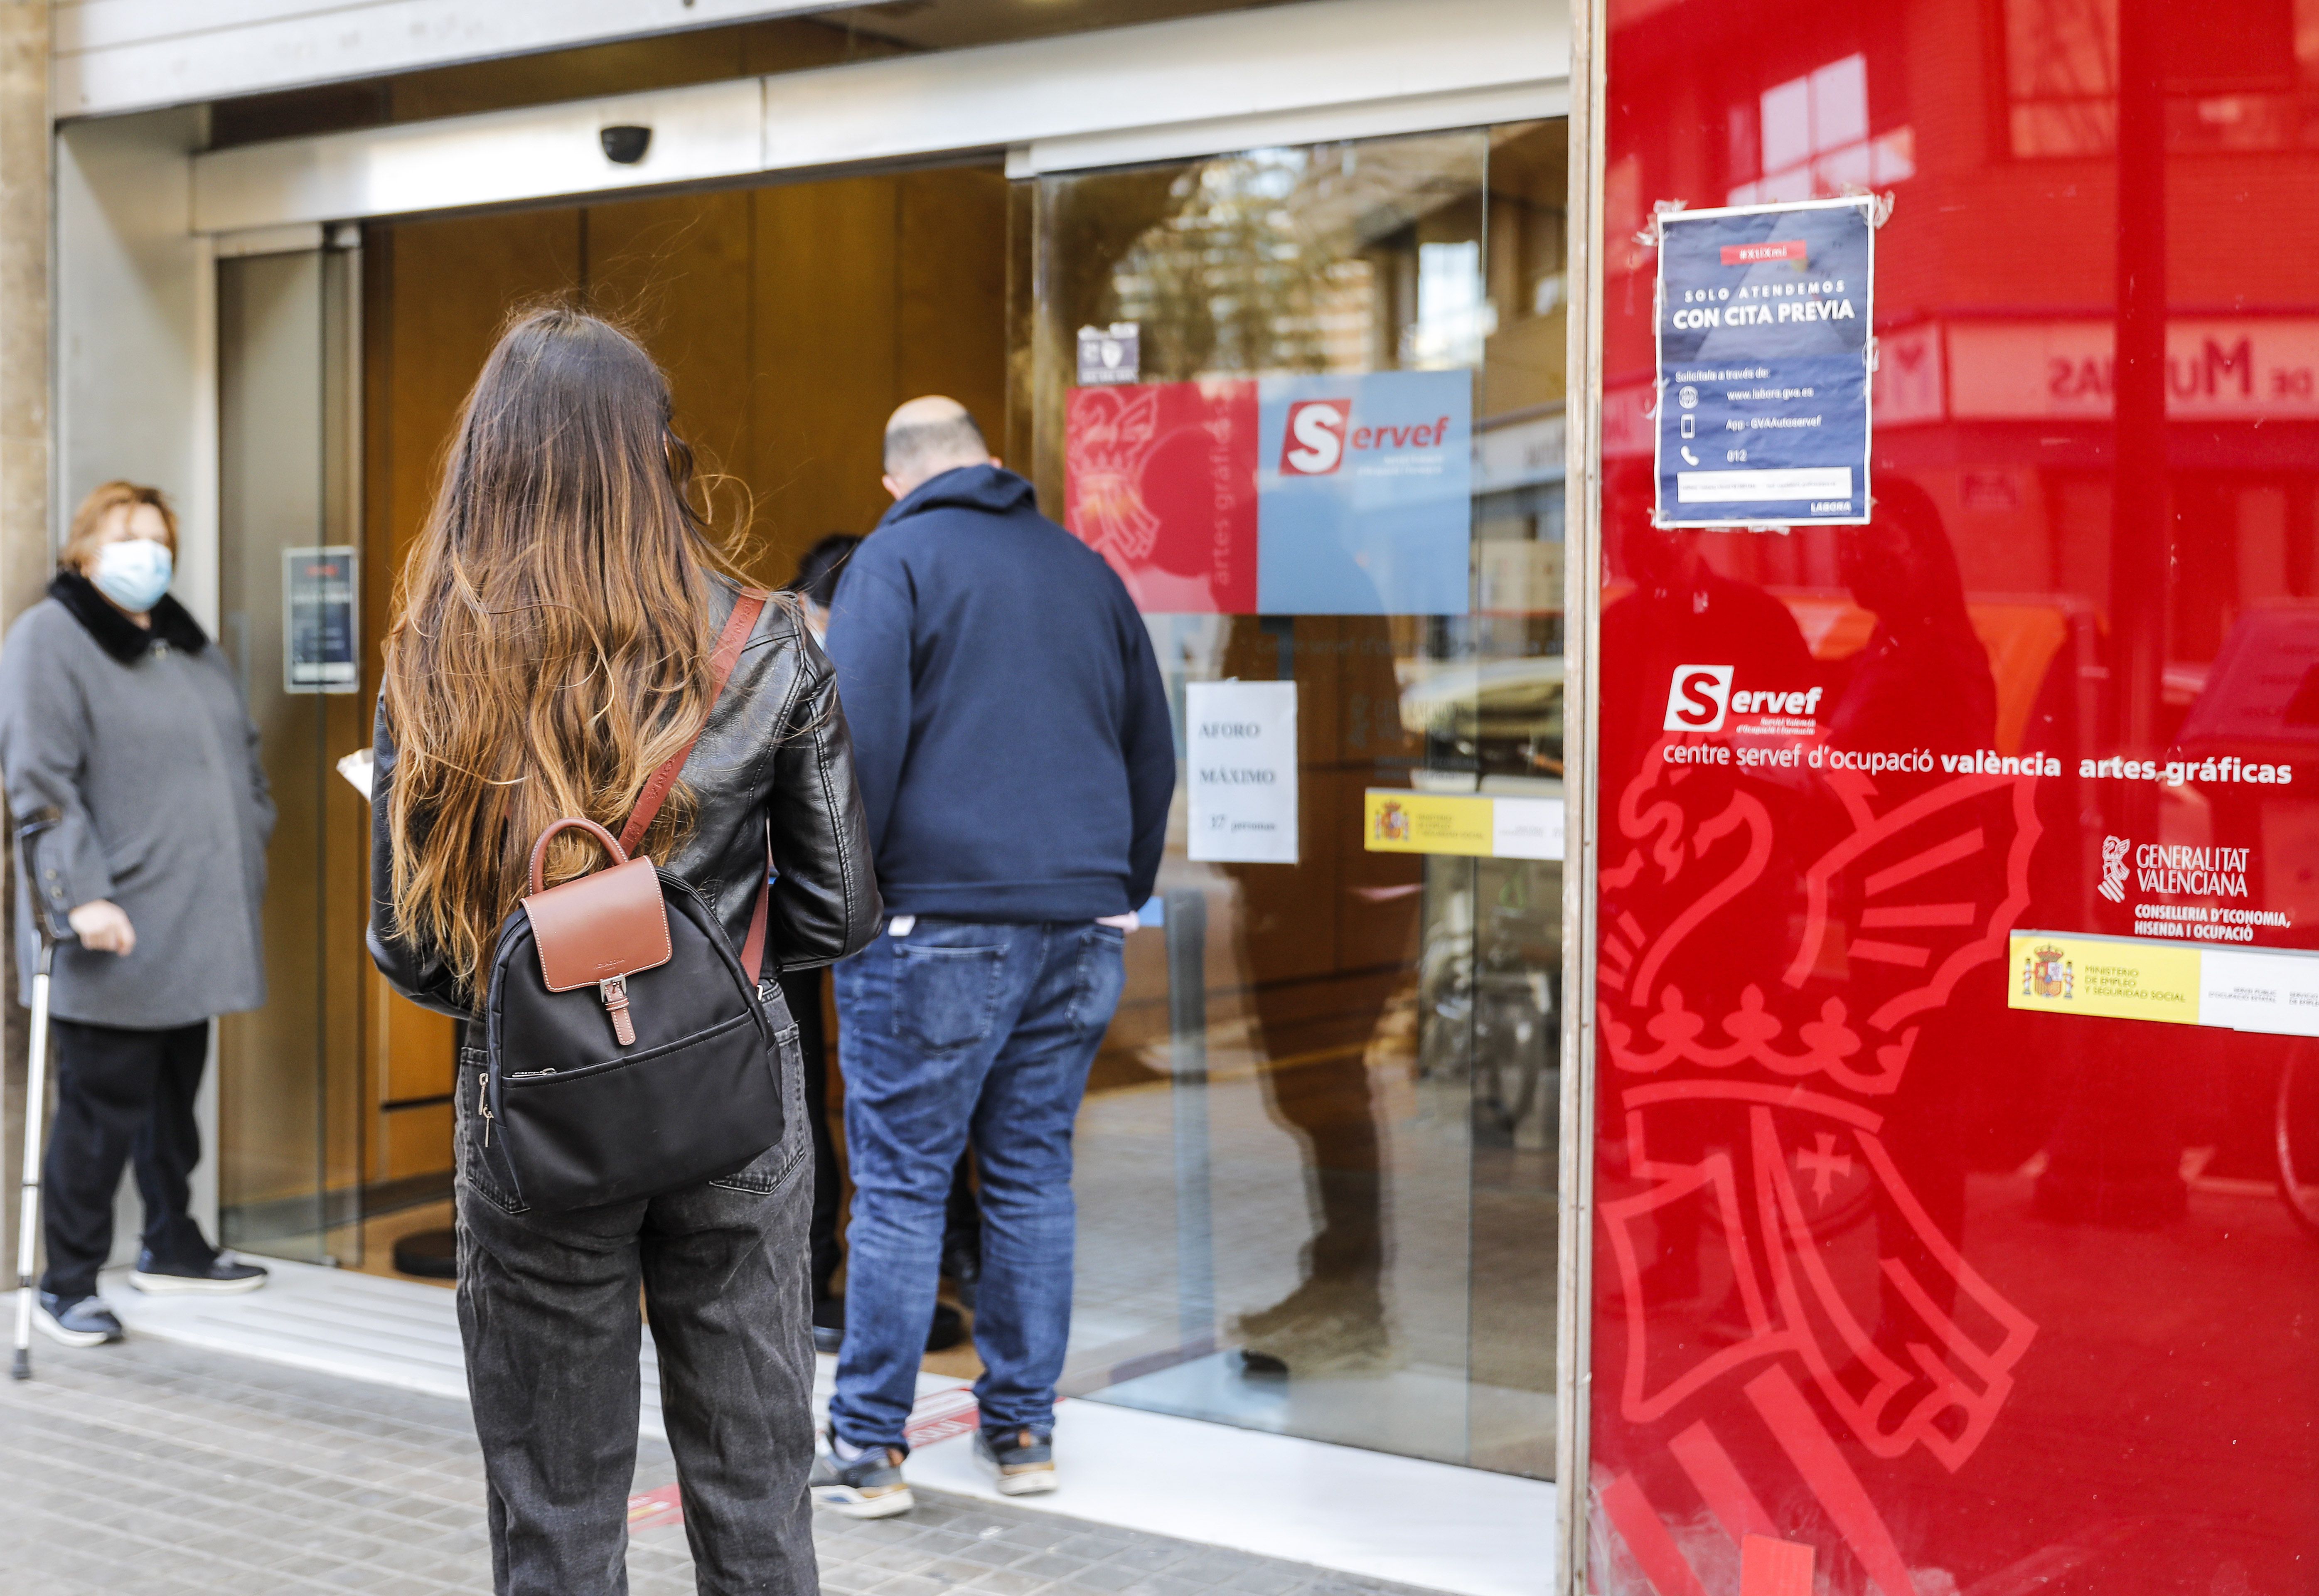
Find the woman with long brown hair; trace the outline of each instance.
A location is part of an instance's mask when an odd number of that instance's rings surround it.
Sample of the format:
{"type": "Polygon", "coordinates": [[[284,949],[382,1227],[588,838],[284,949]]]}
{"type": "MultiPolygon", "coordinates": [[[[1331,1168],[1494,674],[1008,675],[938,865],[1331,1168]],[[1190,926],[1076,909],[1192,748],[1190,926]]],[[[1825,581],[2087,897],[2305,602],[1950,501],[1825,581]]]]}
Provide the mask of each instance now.
{"type": "MultiPolygon", "coordinates": [[[[795,1036],[774,973],[845,957],[875,934],[880,909],[847,736],[828,666],[790,600],[766,602],[719,693],[711,656],[744,591],[714,540],[663,375],[636,343],[600,319],[560,308],[524,315],[502,336],[465,403],[432,512],[403,575],[377,717],[371,951],[395,988],[435,1009],[475,1022],[500,931],[524,894],[531,843],[556,820],[575,816],[618,832],[656,770],[699,737],[640,849],[700,895],[733,947],[743,947],[772,859],[760,999],[777,1041],[786,1114],[784,1139],[740,1171],[641,1199],[551,1211],[528,1201],[483,1108],[483,1027],[467,1031],[456,1079],[460,1325],[487,1479],[497,1591],[567,1596],[625,1590],[626,1517],[638,1417],[639,1289],[658,1350],[663,1406],[702,1591],[811,1592],[817,1585],[805,1487],[813,1449],[807,1264],[810,1154],[795,1036]]],[[[571,832],[550,847],[547,879],[576,879],[597,857],[571,832]]]]}

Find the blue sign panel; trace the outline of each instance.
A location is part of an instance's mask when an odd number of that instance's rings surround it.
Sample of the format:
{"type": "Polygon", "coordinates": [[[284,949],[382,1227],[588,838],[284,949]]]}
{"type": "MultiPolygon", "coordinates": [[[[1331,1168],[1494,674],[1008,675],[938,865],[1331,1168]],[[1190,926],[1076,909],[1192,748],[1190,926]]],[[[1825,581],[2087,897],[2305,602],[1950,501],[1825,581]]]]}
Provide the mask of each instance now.
{"type": "Polygon", "coordinates": [[[1664,527],[1863,524],[1869,517],[1869,353],[1872,311],[1872,197],[1664,214],[1660,219],[1656,518],[1664,527]]]}
{"type": "Polygon", "coordinates": [[[1473,373],[1460,369],[1333,376],[1267,377],[1258,383],[1258,612],[1264,614],[1464,614],[1469,608],[1473,373]]]}

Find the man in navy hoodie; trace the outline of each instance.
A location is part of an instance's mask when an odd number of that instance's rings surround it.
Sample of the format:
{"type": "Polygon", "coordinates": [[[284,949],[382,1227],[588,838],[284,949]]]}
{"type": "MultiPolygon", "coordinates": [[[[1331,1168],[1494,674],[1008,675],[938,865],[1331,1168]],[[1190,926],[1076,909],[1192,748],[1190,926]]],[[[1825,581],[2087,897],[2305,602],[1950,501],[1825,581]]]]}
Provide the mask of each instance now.
{"type": "Polygon", "coordinates": [[[901,406],[886,428],[884,485],[898,501],[852,559],[835,597],[828,632],[888,915],[885,935],[835,972],[853,1200],[848,1239],[847,1322],[830,1411],[830,1451],[815,1474],[816,1500],[852,1517],[885,1517],[912,1506],[901,1469],[920,1357],[937,1289],[946,1193],[962,1148],[975,1153],[984,1228],[974,1335],[982,1363],[977,1454],[1006,1495],[1051,1490],[1054,1387],[1063,1364],[1072,1295],[1071,1133],[1090,1066],[1121,995],[1123,938],[1155,883],[1176,774],[1168,700],[1146,629],[1124,586],[1099,555],[1038,512],[1031,483],[1001,467],[962,406],[931,397],[901,406]]]}

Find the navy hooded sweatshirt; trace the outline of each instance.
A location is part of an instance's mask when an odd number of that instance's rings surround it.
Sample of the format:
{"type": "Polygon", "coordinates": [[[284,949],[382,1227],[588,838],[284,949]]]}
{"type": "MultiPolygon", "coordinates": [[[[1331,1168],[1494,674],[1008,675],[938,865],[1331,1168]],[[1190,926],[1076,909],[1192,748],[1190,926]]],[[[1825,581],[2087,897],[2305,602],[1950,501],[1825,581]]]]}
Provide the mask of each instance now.
{"type": "Polygon", "coordinates": [[[1150,896],[1161,856],[1177,766],[1168,703],[1148,633],[1123,584],[1099,555],[1038,512],[1032,484],[1001,467],[975,464],[934,476],[898,502],[851,558],[834,599],[826,641],[853,740],[880,888],[889,912],[995,922],[1085,921],[1130,911],[1150,896]]]}

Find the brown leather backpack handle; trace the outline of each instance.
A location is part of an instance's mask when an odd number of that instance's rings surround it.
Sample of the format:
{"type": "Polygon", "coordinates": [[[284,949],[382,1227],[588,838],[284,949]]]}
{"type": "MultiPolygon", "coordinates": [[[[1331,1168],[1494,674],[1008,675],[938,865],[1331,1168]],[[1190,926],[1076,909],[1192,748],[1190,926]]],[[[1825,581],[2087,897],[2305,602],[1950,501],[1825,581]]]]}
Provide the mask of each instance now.
{"type": "Polygon", "coordinates": [[[566,817],[556,820],[542,832],[529,855],[528,876],[532,895],[545,891],[544,872],[545,855],[550,841],[561,832],[573,828],[583,829],[599,841],[609,853],[615,865],[627,864],[629,857],[618,840],[604,827],[584,817],[566,817]]]}

